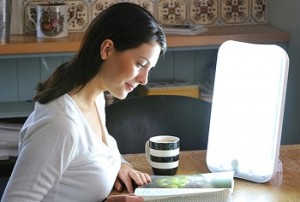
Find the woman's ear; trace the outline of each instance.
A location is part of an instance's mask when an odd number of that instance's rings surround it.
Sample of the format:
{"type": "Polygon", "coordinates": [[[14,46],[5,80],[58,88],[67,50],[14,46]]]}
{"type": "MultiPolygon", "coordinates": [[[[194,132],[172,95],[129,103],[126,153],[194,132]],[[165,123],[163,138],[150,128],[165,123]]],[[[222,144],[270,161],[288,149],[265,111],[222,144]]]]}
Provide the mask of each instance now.
{"type": "Polygon", "coordinates": [[[112,51],[112,49],[114,46],[113,41],[109,39],[107,39],[103,41],[101,45],[100,51],[100,55],[102,59],[102,60],[106,60],[108,56],[110,51],[112,51]]]}

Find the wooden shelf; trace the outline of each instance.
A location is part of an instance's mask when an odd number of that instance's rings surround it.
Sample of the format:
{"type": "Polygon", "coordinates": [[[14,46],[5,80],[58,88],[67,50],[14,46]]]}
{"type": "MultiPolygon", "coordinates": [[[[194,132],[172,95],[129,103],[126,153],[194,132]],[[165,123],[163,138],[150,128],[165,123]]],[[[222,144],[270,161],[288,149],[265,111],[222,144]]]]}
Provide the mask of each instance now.
{"type": "MultiPolygon", "coordinates": [[[[281,30],[269,25],[237,25],[235,26],[209,26],[207,31],[199,35],[195,36],[167,35],[167,42],[168,48],[175,48],[195,49],[203,47],[203,48],[211,46],[213,47],[218,46],[227,40],[235,40],[256,43],[289,43],[289,33],[281,30]]],[[[81,33],[69,33],[68,37],[56,39],[39,39],[32,35],[12,35],[10,38],[10,42],[5,44],[0,44],[0,56],[5,57],[15,57],[14,55],[46,54],[71,53],[76,52],[80,45],[83,35],[82,31],[81,33]]],[[[33,109],[33,102],[0,102],[0,118],[25,117],[29,115],[33,109]]]]}
{"type": "MultiPolygon", "coordinates": [[[[199,35],[195,36],[167,35],[167,42],[168,48],[196,47],[207,46],[217,46],[228,40],[235,40],[256,43],[287,43],[289,40],[289,33],[281,30],[269,25],[236,25],[234,26],[209,26],[207,31],[199,35]]],[[[69,33],[68,37],[56,39],[41,39],[37,38],[33,35],[11,35],[9,43],[4,44],[0,44],[0,55],[23,54],[55,53],[72,52],[76,52],[80,45],[83,35],[82,31],[79,33],[69,33]]]]}

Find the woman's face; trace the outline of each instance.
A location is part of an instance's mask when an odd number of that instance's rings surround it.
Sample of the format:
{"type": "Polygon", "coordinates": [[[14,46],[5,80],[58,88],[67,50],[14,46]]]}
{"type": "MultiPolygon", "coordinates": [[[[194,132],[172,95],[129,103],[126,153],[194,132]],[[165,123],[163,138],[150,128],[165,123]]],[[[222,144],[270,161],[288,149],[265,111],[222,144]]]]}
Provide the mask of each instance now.
{"type": "Polygon", "coordinates": [[[129,49],[125,51],[119,52],[115,49],[112,41],[108,40],[106,44],[103,43],[101,50],[101,56],[104,61],[103,62],[100,70],[97,77],[99,78],[100,88],[108,91],[115,97],[119,99],[123,99],[140,84],[142,85],[146,85],[148,81],[148,76],[150,69],[154,67],[158,60],[160,54],[161,48],[156,42],[143,44],[137,48],[129,49]]]}

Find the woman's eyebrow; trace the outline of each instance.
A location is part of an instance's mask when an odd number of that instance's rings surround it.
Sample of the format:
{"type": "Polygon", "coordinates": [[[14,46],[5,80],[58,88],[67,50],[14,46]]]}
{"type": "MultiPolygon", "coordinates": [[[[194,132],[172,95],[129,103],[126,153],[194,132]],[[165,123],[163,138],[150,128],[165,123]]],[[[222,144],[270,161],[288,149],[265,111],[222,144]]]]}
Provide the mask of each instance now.
{"type": "Polygon", "coordinates": [[[138,57],[145,59],[147,62],[147,64],[150,64],[150,62],[148,58],[141,56],[138,57]]]}

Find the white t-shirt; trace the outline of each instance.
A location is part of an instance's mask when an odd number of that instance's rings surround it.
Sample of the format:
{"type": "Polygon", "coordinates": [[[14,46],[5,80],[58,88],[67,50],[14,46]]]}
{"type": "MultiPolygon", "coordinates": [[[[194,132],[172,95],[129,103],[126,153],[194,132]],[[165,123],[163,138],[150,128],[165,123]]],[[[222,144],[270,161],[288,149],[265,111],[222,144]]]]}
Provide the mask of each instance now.
{"type": "MultiPolygon", "coordinates": [[[[34,111],[28,118],[21,131],[21,138],[19,148],[20,153],[13,172],[2,199],[3,202],[27,201],[60,202],[99,202],[106,198],[111,191],[121,164],[121,157],[115,139],[109,135],[104,126],[104,135],[106,135],[107,145],[96,135],[79,109],[73,100],[69,95],[66,94],[48,104],[42,105],[36,102],[34,111]]],[[[102,94],[97,98],[96,103],[102,123],[105,124],[105,104],[104,95],[102,94]]]]}

